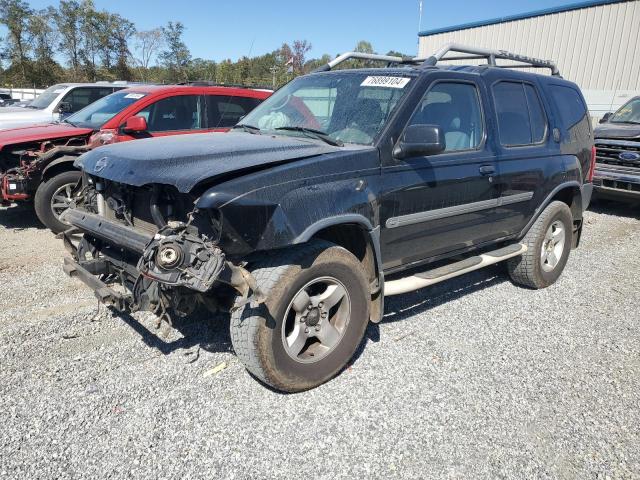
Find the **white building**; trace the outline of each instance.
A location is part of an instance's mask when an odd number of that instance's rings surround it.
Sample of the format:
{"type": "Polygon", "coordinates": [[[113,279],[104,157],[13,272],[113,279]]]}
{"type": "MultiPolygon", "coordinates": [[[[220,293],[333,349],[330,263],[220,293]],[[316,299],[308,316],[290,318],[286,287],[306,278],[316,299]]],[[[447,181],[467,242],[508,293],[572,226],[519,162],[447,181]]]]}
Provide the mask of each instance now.
{"type": "Polygon", "coordinates": [[[427,57],[445,43],[454,42],[488,48],[502,49],[533,57],[555,60],[562,76],[577,83],[583,90],[593,116],[597,118],[609,111],[616,109],[631,97],[640,94],[640,0],[592,0],[556,8],[529,12],[523,14],[442,28],[420,32],[419,56],[427,57]]]}

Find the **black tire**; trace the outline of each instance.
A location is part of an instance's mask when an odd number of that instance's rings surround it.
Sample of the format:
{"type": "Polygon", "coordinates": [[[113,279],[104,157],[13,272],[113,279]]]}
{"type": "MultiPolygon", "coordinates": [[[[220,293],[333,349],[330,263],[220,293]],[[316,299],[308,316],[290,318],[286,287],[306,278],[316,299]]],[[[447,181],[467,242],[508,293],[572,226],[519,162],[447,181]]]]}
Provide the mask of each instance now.
{"type": "Polygon", "coordinates": [[[81,177],[81,172],[74,170],[72,171],[66,171],[54,176],[43,182],[37,188],[34,200],[34,205],[37,217],[44,225],[56,234],[64,231],[69,228],[66,224],[62,223],[52,209],[52,200],[53,196],[57,190],[66,185],[71,185],[75,186],[79,181],[81,177]]]}
{"type": "Polygon", "coordinates": [[[566,265],[572,245],[573,227],[573,219],[571,211],[564,202],[555,201],[548,205],[533,225],[522,241],[528,248],[527,252],[521,256],[508,260],[507,267],[511,278],[514,283],[534,289],[546,288],[556,282],[566,265]],[[544,262],[542,258],[543,248],[547,246],[546,236],[552,226],[559,224],[555,222],[560,222],[565,232],[562,253],[557,260],[557,264],[552,267],[547,263],[543,266],[544,262]]]}
{"type": "Polygon", "coordinates": [[[271,255],[252,267],[252,274],[267,297],[266,303],[254,308],[248,304],[234,310],[231,316],[231,339],[236,354],[250,372],[261,381],[280,391],[297,392],[314,388],[336,376],[349,362],[361,342],[369,320],[370,296],[366,274],[359,260],[345,249],[325,241],[315,241],[303,246],[290,248],[271,255]],[[308,284],[328,276],[337,279],[347,292],[350,306],[349,320],[343,328],[341,336],[335,346],[317,360],[312,359],[312,363],[301,363],[290,356],[285,347],[283,333],[287,327],[287,314],[294,297],[308,284]]]}

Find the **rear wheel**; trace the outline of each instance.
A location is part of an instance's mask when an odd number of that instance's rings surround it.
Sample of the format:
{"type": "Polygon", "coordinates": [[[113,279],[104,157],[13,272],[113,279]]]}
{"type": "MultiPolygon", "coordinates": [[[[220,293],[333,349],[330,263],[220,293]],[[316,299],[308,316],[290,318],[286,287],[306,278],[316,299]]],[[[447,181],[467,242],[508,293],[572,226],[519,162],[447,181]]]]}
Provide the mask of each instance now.
{"type": "Polygon", "coordinates": [[[65,171],[41,183],[38,188],[35,195],[34,204],[36,213],[40,221],[47,227],[55,233],[60,233],[69,227],[59,220],[60,215],[71,206],[72,198],[72,194],[75,187],[80,180],[82,174],[78,171],[65,171]]]}
{"type": "Polygon", "coordinates": [[[547,207],[536,221],[522,241],[529,249],[521,256],[510,259],[507,264],[510,276],[514,282],[530,288],[539,289],[552,285],[559,278],[567,262],[571,248],[573,231],[573,219],[570,208],[563,202],[554,201],[547,207]]]}
{"type": "Polygon", "coordinates": [[[239,358],[253,375],[276,389],[289,392],[301,391],[315,387],[329,380],[342,370],[350,360],[362,339],[369,319],[370,297],[365,273],[361,264],[352,254],[343,248],[327,242],[314,242],[304,246],[292,248],[270,257],[252,269],[252,274],[267,297],[266,303],[255,308],[246,305],[234,311],[231,320],[231,335],[234,348],[239,358]]]}

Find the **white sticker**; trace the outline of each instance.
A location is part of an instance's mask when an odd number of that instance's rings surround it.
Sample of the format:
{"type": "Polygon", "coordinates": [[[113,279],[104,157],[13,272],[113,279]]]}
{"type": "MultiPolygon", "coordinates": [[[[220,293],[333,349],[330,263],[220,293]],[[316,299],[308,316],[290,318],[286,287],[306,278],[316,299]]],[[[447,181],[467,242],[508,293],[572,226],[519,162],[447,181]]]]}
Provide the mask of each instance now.
{"type": "Polygon", "coordinates": [[[9,189],[12,190],[16,190],[17,186],[18,185],[14,183],[10,183],[9,185],[9,189]]]}
{"type": "Polygon", "coordinates": [[[410,82],[411,78],[390,76],[369,76],[362,82],[361,86],[392,88],[402,89],[410,82]]]}
{"type": "Polygon", "coordinates": [[[145,95],[146,94],[138,93],[130,93],[124,96],[126,97],[123,98],[135,99],[139,99],[144,97],[145,95]]]}

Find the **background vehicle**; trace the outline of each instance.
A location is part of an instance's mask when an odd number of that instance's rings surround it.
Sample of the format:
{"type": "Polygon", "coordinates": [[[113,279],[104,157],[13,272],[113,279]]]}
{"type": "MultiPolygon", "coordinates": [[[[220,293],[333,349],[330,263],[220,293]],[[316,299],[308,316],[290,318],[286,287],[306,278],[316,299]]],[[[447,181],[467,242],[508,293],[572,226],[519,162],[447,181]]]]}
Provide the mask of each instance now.
{"type": "Polygon", "coordinates": [[[0,131],[0,173],[0,188],[4,202],[34,200],[36,212],[40,220],[54,232],[61,232],[65,226],[57,219],[72,201],[72,192],[80,177],[80,173],[73,164],[77,157],[88,150],[107,144],[143,138],[192,133],[201,133],[227,130],[271,93],[242,88],[181,86],[141,86],[117,92],[101,99],[59,123],[0,131]]]}
{"type": "Polygon", "coordinates": [[[18,99],[13,99],[10,94],[6,93],[0,93],[0,107],[5,107],[19,103],[21,101],[18,99]]]}
{"type": "Polygon", "coordinates": [[[36,98],[23,107],[10,106],[0,109],[0,130],[56,121],[76,112],[99,99],[116,91],[127,87],[127,83],[108,83],[91,83],[87,84],[77,83],[57,84],[47,89],[36,98]]]}
{"type": "Polygon", "coordinates": [[[338,57],[317,73],[297,78],[269,97],[228,134],[134,142],[129,145],[113,145],[84,155],[78,162],[83,170],[85,196],[62,217],[85,234],[77,248],[68,237],[64,242],[74,257],[65,259],[65,272],[86,282],[100,300],[122,310],[151,310],[160,315],[188,315],[199,303],[211,309],[231,309],[231,336],[236,354],[256,377],[282,391],[299,391],[317,386],[342,371],[361,341],[368,321],[380,322],[384,309],[384,296],[403,294],[504,260],[515,283],[536,289],[552,285],[562,273],[571,249],[579,246],[583,212],[590,202],[594,155],[591,124],[584,99],[576,85],[561,78],[554,63],[502,52],[449,44],[430,58],[418,59],[351,53],[338,57]],[[444,67],[437,65],[450,51],[488,60],[489,65],[444,67]],[[388,63],[389,68],[329,71],[352,57],[388,63]],[[553,76],[543,76],[497,67],[496,59],[552,70],[553,76]]]}
{"type": "Polygon", "coordinates": [[[623,200],[640,201],[640,97],[635,97],[628,102],[615,112],[606,114],[595,131],[595,142],[597,154],[594,178],[594,187],[599,197],[617,200],[623,200]]]}

